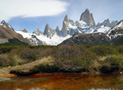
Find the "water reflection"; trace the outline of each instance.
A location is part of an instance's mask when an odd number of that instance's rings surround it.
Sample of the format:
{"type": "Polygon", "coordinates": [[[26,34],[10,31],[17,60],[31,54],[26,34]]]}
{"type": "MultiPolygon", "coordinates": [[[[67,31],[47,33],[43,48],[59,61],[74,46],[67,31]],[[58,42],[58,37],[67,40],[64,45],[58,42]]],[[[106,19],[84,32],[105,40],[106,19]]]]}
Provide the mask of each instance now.
{"type": "Polygon", "coordinates": [[[60,74],[55,75],[45,74],[41,74],[39,75],[40,74],[26,77],[19,77],[11,78],[10,80],[0,81],[0,90],[123,90],[123,75],[109,75],[93,76],[77,74],[62,75],[60,74]]]}

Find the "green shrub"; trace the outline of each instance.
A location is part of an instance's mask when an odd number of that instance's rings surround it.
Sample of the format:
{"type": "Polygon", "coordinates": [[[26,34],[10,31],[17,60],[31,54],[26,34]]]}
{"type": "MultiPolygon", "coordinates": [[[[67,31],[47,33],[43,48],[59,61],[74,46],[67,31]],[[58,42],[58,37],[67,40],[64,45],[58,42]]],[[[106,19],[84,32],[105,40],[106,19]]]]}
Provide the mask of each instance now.
{"type": "Polygon", "coordinates": [[[10,61],[7,56],[8,55],[2,54],[0,54],[0,67],[10,66],[9,65],[10,61]]]}
{"type": "Polygon", "coordinates": [[[14,47],[4,46],[0,46],[0,54],[2,54],[9,53],[13,48],[14,47]]]}
{"type": "Polygon", "coordinates": [[[112,48],[114,47],[108,46],[104,46],[100,45],[102,46],[94,46],[90,48],[90,51],[94,53],[95,53],[100,56],[104,56],[112,54],[118,54],[118,52],[114,49],[112,48]]]}
{"type": "Polygon", "coordinates": [[[56,65],[60,68],[64,68],[68,69],[75,68],[89,68],[92,62],[97,59],[96,55],[87,51],[82,45],[62,45],[58,47],[57,48],[54,52],[55,64],[56,65]]]}
{"type": "Polygon", "coordinates": [[[123,46],[117,46],[116,49],[120,54],[123,54],[123,46]]]}
{"type": "Polygon", "coordinates": [[[59,70],[59,68],[53,65],[47,65],[49,64],[44,65],[46,64],[41,64],[39,65],[34,67],[31,71],[34,72],[42,72],[49,73],[58,72],[59,70]]]}
{"type": "Polygon", "coordinates": [[[9,39],[9,42],[8,43],[0,44],[0,46],[17,46],[18,45],[19,46],[24,45],[28,45],[28,44],[21,41],[15,38],[13,39],[9,39]]]}
{"type": "Polygon", "coordinates": [[[10,53],[10,55],[8,55],[9,60],[10,60],[9,64],[10,66],[14,66],[18,65],[18,61],[16,57],[13,55],[13,57],[10,53]]]}
{"type": "Polygon", "coordinates": [[[100,71],[104,73],[110,73],[122,70],[123,68],[123,58],[121,57],[110,57],[106,58],[102,63],[101,66],[100,71]]]}
{"type": "Polygon", "coordinates": [[[20,53],[20,57],[23,59],[25,59],[29,61],[33,61],[37,59],[38,51],[34,49],[26,48],[24,48],[20,53]]]}
{"type": "Polygon", "coordinates": [[[48,48],[50,47],[46,48],[39,48],[38,51],[39,52],[38,57],[38,58],[42,59],[41,58],[49,56],[53,56],[52,55],[54,52],[54,48],[48,48]]]}

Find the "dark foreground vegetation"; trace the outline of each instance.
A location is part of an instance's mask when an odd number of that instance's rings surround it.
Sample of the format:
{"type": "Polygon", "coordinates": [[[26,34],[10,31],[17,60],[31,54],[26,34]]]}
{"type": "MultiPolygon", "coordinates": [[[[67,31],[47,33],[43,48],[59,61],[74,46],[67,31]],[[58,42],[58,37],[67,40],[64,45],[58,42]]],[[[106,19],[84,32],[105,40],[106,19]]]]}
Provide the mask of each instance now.
{"type": "Polygon", "coordinates": [[[15,38],[14,39],[10,39],[8,40],[9,42],[8,43],[0,44],[0,46],[15,46],[20,45],[18,46],[25,45],[29,45],[15,38]]]}
{"type": "MultiPolygon", "coordinates": [[[[30,67],[30,70],[25,71],[24,69],[16,68],[15,69],[10,71],[12,73],[19,75],[27,75],[41,72],[50,73],[59,73],[57,72],[64,73],[106,73],[118,73],[123,71],[123,46],[117,46],[99,45],[62,45],[58,46],[0,46],[0,67],[9,67],[22,65],[40,60],[44,58],[46,58],[50,56],[52,59],[52,65],[51,62],[47,63],[40,63],[37,65],[33,67],[30,67]]],[[[48,60],[47,58],[46,60],[48,60]]]]}

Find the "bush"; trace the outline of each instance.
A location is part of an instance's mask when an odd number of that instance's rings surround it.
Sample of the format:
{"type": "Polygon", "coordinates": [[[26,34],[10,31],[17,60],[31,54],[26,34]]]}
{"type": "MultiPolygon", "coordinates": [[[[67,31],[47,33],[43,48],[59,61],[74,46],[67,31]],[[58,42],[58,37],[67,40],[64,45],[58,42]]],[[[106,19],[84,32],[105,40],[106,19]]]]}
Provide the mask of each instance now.
{"type": "Polygon", "coordinates": [[[102,73],[110,73],[119,71],[123,69],[123,58],[121,57],[109,57],[105,59],[102,63],[100,70],[102,73]]]}
{"type": "Polygon", "coordinates": [[[43,64],[41,64],[39,65],[34,67],[31,71],[32,72],[43,72],[48,73],[59,72],[59,68],[53,65],[51,65],[45,64],[47,65],[43,64]]]}
{"type": "Polygon", "coordinates": [[[90,51],[94,53],[95,53],[100,56],[104,56],[112,54],[118,54],[118,52],[114,49],[112,48],[114,47],[108,46],[94,46],[90,48],[90,51]]]}
{"type": "Polygon", "coordinates": [[[0,66],[2,67],[9,66],[10,61],[7,56],[8,55],[2,54],[0,56],[0,66]]]}
{"type": "Polygon", "coordinates": [[[45,48],[40,48],[38,49],[39,55],[38,53],[38,58],[40,58],[40,59],[48,56],[52,56],[52,55],[54,52],[54,48],[50,48],[49,47],[45,48]]]}
{"type": "Polygon", "coordinates": [[[0,54],[10,53],[9,52],[14,48],[12,47],[7,46],[9,47],[6,46],[0,46],[0,54]]]}
{"type": "Polygon", "coordinates": [[[37,59],[38,51],[34,49],[26,48],[24,48],[20,53],[20,57],[23,59],[25,59],[29,61],[33,61],[37,59]]]}
{"type": "Polygon", "coordinates": [[[10,53],[10,55],[8,55],[9,60],[10,60],[9,64],[10,66],[14,66],[18,65],[19,61],[18,61],[16,56],[13,55],[13,57],[10,53]]]}
{"type": "Polygon", "coordinates": [[[123,54],[123,46],[117,46],[116,49],[120,54],[123,54]]]}
{"type": "Polygon", "coordinates": [[[56,66],[57,66],[61,69],[63,69],[70,70],[68,69],[76,70],[77,68],[81,69],[79,68],[89,68],[93,61],[97,59],[95,54],[89,52],[85,49],[86,48],[80,45],[63,45],[58,47],[57,47],[55,51],[54,49],[54,54],[55,62],[54,62],[56,66]]]}

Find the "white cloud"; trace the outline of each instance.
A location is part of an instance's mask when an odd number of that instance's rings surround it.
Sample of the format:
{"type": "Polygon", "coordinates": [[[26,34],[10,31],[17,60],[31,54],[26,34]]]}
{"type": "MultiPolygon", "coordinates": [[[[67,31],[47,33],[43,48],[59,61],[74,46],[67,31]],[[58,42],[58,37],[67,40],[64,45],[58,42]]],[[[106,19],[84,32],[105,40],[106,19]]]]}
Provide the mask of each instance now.
{"type": "Polygon", "coordinates": [[[31,17],[44,16],[48,16],[57,15],[61,13],[66,11],[66,8],[68,5],[69,4],[64,1],[58,0],[0,0],[0,20],[4,20],[3,19],[7,21],[8,21],[13,17],[19,16],[24,17],[31,17]]]}

